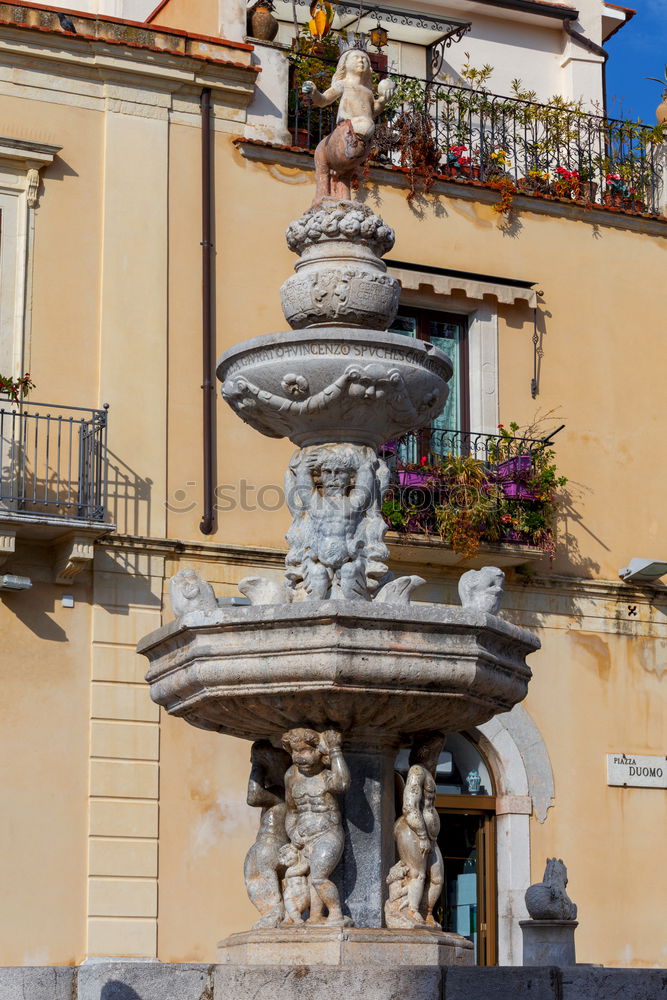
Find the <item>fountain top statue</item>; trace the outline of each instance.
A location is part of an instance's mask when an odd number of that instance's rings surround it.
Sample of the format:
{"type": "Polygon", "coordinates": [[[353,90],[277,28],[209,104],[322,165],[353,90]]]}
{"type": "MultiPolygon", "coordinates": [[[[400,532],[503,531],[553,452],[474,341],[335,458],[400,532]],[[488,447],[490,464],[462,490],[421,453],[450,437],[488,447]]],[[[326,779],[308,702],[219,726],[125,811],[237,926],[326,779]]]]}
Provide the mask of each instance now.
{"type": "Polygon", "coordinates": [[[330,87],[322,94],[312,81],[306,81],[302,88],[317,107],[326,107],[340,100],[336,129],[319,143],[314,153],[316,190],[313,205],[319,205],[324,197],[332,197],[349,200],[358,170],[369,156],[371,148],[370,143],[375,130],[375,118],[383,111],[395,88],[393,81],[386,79],[379,82],[377,99],[373,94],[371,64],[367,52],[353,48],[343,53],[339,61],[330,87]]]}

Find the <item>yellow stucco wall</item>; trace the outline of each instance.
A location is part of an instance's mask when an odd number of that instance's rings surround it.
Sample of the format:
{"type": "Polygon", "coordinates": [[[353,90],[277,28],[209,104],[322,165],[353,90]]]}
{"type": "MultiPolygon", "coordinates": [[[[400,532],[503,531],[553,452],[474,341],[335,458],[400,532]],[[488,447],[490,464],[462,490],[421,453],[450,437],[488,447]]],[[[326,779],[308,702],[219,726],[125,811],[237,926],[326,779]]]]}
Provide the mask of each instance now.
{"type": "MultiPolygon", "coordinates": [[[[44,171],[35,227],[30,365],[40,400],[86,406],[110,402],[111,516],[122,534],[192,543],[181,556],[168,546],[156,555],[102,545],[93,577],[77,577],[75,609],[63,610],[45,549],[27,548],[10,569],[34,576],[33,592],[3,597],[4,688],[10,708],[0,735],[5,816],[0,853],[9,865],[0,937],[0,964],[80,962],[87,954],[154,955],[168,961],[212,961],[217,939],[250,923],[254,915],[243,890],[241,866],[258,818],[244,803],[249,746],[190,728],[154,712],[141,679],[144,665],[131,650],[137,637],[170,616],[163,583],[180,565],[193,565],[224,594],[257,563],[231,564],[223,546],[283,549],[287,512],[234,508],[219,512],[217,532],[201,545],[201,353],[199,133],[194,96],[189,114],[130,113],[7,93],[0,93],[0,132],[64,147],[56,162],[44,171]],[[100,723],[118,727],[99,751],[100,723]],[[138,807],[132,814],[120,806],[124,796],[138,807]]],[[[547,854],[566,858],[580,918],[578,959],[615,965],[667,965],[659,913],[667,888],[658,854],[667,805],[664,790],[608,788],[604,768],[606,752],[664,753],[665,599],[632,597],[640,613],[631,619],[621,584],[602,594],[576,580],[617,582],[617,571],[632,555],[661,555],[665,469],[659,458],[663,372],[661,279],[667,237],[652,227],[559,207],[545,213],[524,209],[511,225],[501,225],[489,202],[439,193],[409,204],[400,188],[372,183],[365,197],[398,231],[395,259],[537,282],[544,335],[539,398],[531,399],[533,315],[523,307],[500,306],[499,311],[500,421],[531,422],[539,411],[568,426],[557,439],[558,466],[570,480],[568,510],[560,526],[557,558],[533,567],[542,586],[509,572],[507,616],[539,631],[544,647],[533,659],[534,677],[526,704],[542,735],[553,767],[557,798],[544,823],[532,820],[532,875],[538,880],[547,854]]],[[[282,232],[311,200],[313,175],[280,162],[264,165],[246,159],[230,142],[237,129],[221,115],[215,144],[217,353],[247,337],[285,328],[277,290],[294,265],[282,232]]],[[[242,423],[217,399],[217,482],[237,492],[246,479],[248,508],[260,487],[279,485],[293,446],[263,438],[242,423]]],[[[454,571],[428,566],[438,599],[453,599],[454,571]]]]}

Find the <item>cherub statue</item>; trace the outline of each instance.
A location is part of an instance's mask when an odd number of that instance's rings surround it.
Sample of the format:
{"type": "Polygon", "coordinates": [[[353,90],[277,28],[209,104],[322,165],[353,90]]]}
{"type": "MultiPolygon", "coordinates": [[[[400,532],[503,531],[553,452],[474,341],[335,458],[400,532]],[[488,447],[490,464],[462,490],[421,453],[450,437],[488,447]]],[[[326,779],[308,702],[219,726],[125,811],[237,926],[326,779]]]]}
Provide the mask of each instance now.
{"type": "Polygon", "coordinates": [[[387,78],[379,82],[377,99],[373,95],[371,62],[367,53],[353,47],[344,53],[339,60],[331,86],[322,94],[311,80],[303,84],[303,92],[309,95],[316,106],[325,107],[340,99],[336,128],[317,145],[314,156],[316,192],[313,204],[318,205],[323,197],[332,196],[339,199],[350,200],[351,189],[357,170],[370,154],[370,144],[375,128],[374,120],[383,111],[395,88],[393,81],[387,78]]]}
{"type": "MultiPolygon", "coordinates": [[[[291,756],[293,762],[285,777],[286,800],[287,805],[286,830],[291,843],[297,851],[296,862],[288,867],[285,876],[287,884],[292,877],[301,878],[307,873],[310,895],[308,924],[349,925],[350,919],[343,916],[338,890],[330,878],[343,853],[344,839],[341,816],[336,796],[345,792],[350,786],[350,775],[342,754],[340,734],[334,731],[317,732],[307,728],[295,728],[283,735],[282,745],[291,756]]],[[[294,912],[290,916],[290,922],[297,916],[294,912]]]]}
{"type": "Polygon", "coordinates": [[[571,901],[566,892],[568,881],[566,867],[561,859],[551,858],[547,860],[542,882],[531,885],[525,893],[525,900],[530,918],[538,920],[576,920],[577,914],[577,906],[571,901]]]}
{"type": "Polygon", "coordinates": [[[490,614],[497,614],[503,598],[505,577],[503,571],[493,566],[486,566],[478,570],[469,570],[460,577],[458,585],[459,596],[463,607],[486,612],[490,614]]]}
{"type": "Polygon", "coordinates": [[[289,587],[294,591],[303,591],[311,599],[341,598],[368,600],[387,574],[388,551],[383,541],[386,527],[379,510],[379,500],[389,478],[386,467],[369,447],[338,444],[303,448],[291,461],[286,478],[286,494],[288,505],[294,519],[286,537],[290,545],[286,560],[286,575],[289,587]]]}
{"type": "Polygon", "coordinates": [[[274,748],[266,739],[253,743],[251,750],[251,771],[248,784],[247,799],[248,805],[262,808],[260,824],[256,839],[246,855],[244,866],[244,879],[249,898],[261,915],[260,919],[254,926],[258,928],[276,928],[283,920],[285,913],[281,885],[285,864],[280,852],[288,843],[285,821],[287,808],[285,800],[285,773],[290,764],[290,758],[284,750],[274,748]]]}
{"type": "Polygon", "coordinates": [[[194,569],[182,569],[171,578],[169,585],[170,599],[174,615],[178,619],[191,612],[195,611],[208,613],[218,610],[217,601],[212,586],[207,582],[201,579],[194,569]]]}
{"type": "Polygon", "coordinates": [[[444,881],[444,867],[437,840],[440,829],[440,820],[435,807],[436,787],[435,776],[438,758],[444,745],[445,737],[441,732],[428,732],[416,737],[409,758],[410,765],[403,794],[402,815],[395,821],[394,832],[399,860],[391,869],[387,878],[389,898],[385,904],[385,920],[388,928],[406,928],[426,925],[439,927],[433,915],[433,910],[441,894],[444,881]]]}

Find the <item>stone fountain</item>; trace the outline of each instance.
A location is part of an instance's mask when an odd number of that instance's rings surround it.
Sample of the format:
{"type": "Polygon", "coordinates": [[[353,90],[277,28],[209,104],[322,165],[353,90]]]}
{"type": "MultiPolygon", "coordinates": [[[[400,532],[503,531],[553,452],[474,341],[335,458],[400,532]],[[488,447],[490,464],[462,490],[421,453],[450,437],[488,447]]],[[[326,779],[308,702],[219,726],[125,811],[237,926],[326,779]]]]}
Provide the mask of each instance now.
{"type": "Polygon", "coordinates": [[[245,341],[225,353],[217,366],[224,398],[239,417],[265,436],[288,438],[298,447],[286,471],[285,492],[292,518],[283,580],[247,577],[239,586],[251,606],[219,606],[211,587],[187,569],[170,581],[175,621],[143,638],[138,649],[151,661],[147,676],[153,701],[195,726],[252,741],[248,803],[262,809],[259,832],[247,855],[244,872],[249,895],[261,917],[253,929],[220,942],[219,961],[244,965],[472,964],[472,944],[458,935],[442,932],[432,914],[443,887],[443,868],[438,846],[435,770],[446,734],[480,725],[524,699],[531,674],[524,657],[540,646],[535,636],[497,617],[504,574],[491,567],[463,574],[460,608],[410,603],[413,590],[425,581],[416,576],[392,578],[380,502],[390,474],[378,452],[382,443],[430,423],[444,408],[453,365],[443,353],[425,343],[386,331],[397,311],[400,290],[381,258],[395,243],[392,228],[349,194],[353,174],[368,153],[373,121],[390,89],[374,99],[367,55],[357,51],[342,57],[331,89],[323,94],[307,87],[317,104],[341,99],[341,122],[316,151],[316,199],[310,209],[287,228],[288,245],[298,256],[295,272],[281,287],[283,309],[292,330],[245,341]],[[410,768],[396,809],[394,763],[398,747],[411,745],[410,768]]]}

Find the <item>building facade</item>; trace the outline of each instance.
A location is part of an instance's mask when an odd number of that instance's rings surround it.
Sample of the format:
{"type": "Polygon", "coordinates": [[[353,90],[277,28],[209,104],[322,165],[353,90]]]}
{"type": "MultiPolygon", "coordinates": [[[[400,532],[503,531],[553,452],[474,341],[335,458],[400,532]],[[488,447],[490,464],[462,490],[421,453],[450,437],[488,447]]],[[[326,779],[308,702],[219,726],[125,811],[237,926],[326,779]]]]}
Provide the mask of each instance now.
{"type": "MultiPolygon", "coordinates": [[[[74,13],[39,4],[0,3],[0,374],[30,374],[37,387],[23,403],[4,402],[0,423],[3,677],[7,708],[1,740],[3,905],[0,964],[78,964],[87,958],[117,956],[212,962],[217,939],[254,922],[242,881],[242,863],[259,818],[245,803],[249,747],[231,738],[195,730],[159,711],[149,698],[135,642],[171,617],[167,581],[179,568],[195,568],[224,599],[245,575],[280,576],[288,518],[281,481],[292,447],[270,443],[235,418],[207,383],[207,363],[244,337],[284,329],[278,290],[294,265],[283,231],[312,201],[312,147],[322,122],[299,95],[299,62],[290,61],[292,4],[277,4],[278,35],[272,42],[249,39],[244,4],[167,1],[152,12],[139,2],[74,13]],[[212,242],[211,293],[203,299],[202,263],[212,242]],[[210,314],[214,347],[202,348],[202,315],[210,314]],[[202,162],[211,165],[210,200],[203,202],[202,162]],[[214,411],[213,441],[204,436],[206,406],[214,411]]],[[[442,761],[439,805],[450,856],[443,919],[476,940],[478,962],[520,965],[524,890],[541,877],[546,857],[564,857],[579,910],[578,960],[614,966],[663,967],[665,787],[610,784],[607,756],[665,759],[664,676],[667,659],[667,592],[661,583],[618,578],[633,557],[665,561],[659,392],[663,382],[660,281],[667,236],[660,171],[661,135],[602,126],[604,42],[632,13],[598,0],[579,5],[452,0],[450,4],[403,5],[416,24],[388,26],[387,72],[422,82],[409,100],[451,109],[437,118],[439,162],[425,175],[399,143],[376,162],[360,195],[398,232],[387,266],[402,281],[401,332],[447,343],[459,373],[447,423],[386,451],[400,486],[451,451],[510,463],[553,446],[563,483],[554,542],[540,548],[518,529],[462,552],[414,520],[389,536],[394,568],[428,578],[416,599],[455,604],[457,576],[468,566],[501,565],[507,576],[504,616],[540,634],[528,697],[518,709],[450,742],[442,761]],[[552,112],[536,112],[556,94],[583,105],[561,113],[556,147],[543,139],[552,112]],[[534,428],[510,454],[498,425],[534,428]],[[465,72],[489,63],[494,73],[480,88],[465,72]],[[500,120],[512,120],[510,150],[492,133],[500,120]],[[478,97],[465,127],[459,114],[471,85],[478,97]],[[531,147],[517,138],[529,119],[535,139],[531,147]],[[441,36],[463,26],[462,36],[447,47],[441,36]]],[[[521,484],[506,476],[501,500],[521,499],[521,484]]],[[[309,8],[294,7],[301,26],[309,8]]]]}

